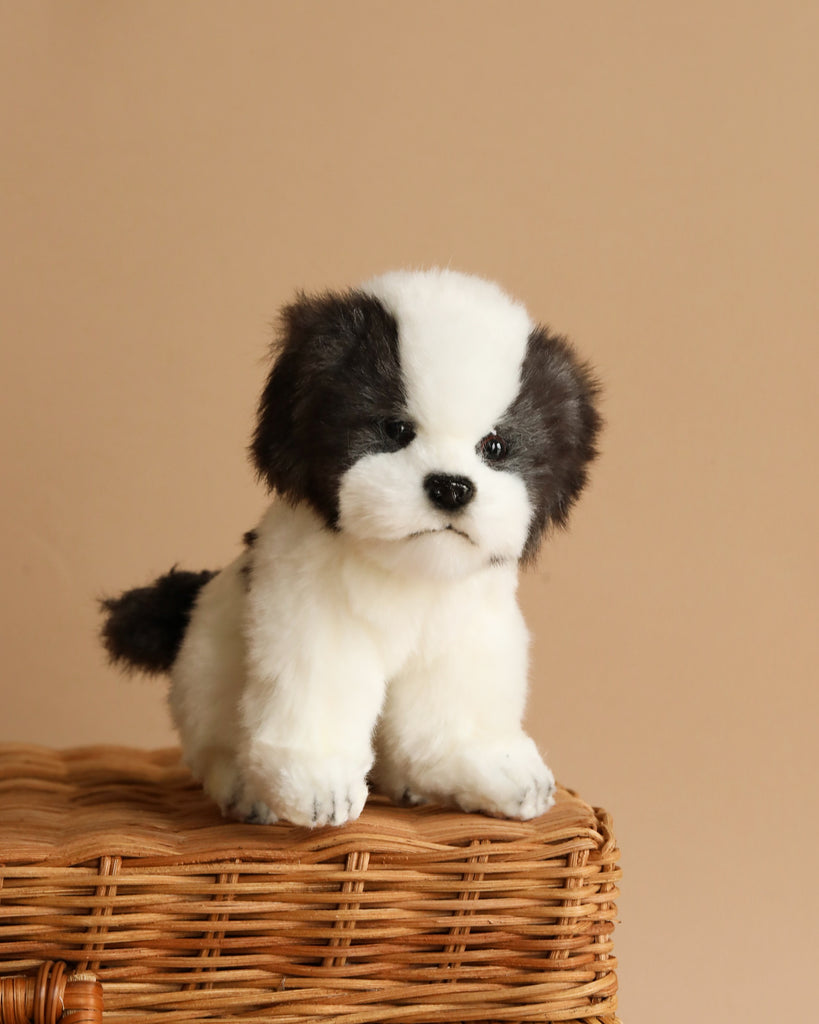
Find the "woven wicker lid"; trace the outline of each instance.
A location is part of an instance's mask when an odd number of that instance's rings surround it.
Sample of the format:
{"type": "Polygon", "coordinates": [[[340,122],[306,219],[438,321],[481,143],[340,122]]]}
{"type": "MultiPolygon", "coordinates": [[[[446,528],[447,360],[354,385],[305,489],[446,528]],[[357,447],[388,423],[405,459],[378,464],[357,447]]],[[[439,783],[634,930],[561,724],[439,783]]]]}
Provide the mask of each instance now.
{"type": "Polygon", "coordinates": [[[243,857],[264,860],[303,859],[332,847],[342,853],[344,847],[387,853],[437,851],[443,846],[461,847],[479,838],[494,842],[525,843],[542,842],[579,844],[579,848],[600,848],[600,820],[596,811],[570,791],[559,787],[555,806],[544,816],[529,822],[508,821],[431,806],[400,808],[379,797],[372,797],[358,820],[340,828],[306,829],[285,824],[254,826],[225,820],[181,763],[178,749],[145,751],[122,747],[98,746],[59,751],[31,745],[6,745],[0,747],[0,859],[6,863],[77,863],[104,855],[155,859],[158,864],[164,861],[243,857]]]}

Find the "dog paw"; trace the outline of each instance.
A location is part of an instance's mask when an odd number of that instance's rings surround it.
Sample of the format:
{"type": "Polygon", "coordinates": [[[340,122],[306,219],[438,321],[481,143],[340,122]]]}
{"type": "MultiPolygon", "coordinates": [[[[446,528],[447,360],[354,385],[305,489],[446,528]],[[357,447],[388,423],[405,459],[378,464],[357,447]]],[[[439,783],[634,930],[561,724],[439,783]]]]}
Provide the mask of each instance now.
{"type": "Polygon", "coordinates": [[[195,759],[191,759],[191,765],[194,775],[201,783],[206,794],[218,805],[223,816],[241,821],[267,822],[275,819],[263,805],[254,806],[254,802],[245,795],[245,788],[235,754],[229,749],[212,747],[200,752],[195,759]]]}
{"type": "Polygon", "coordinates": [[[279,819],[264,801],[248,799],[243,794],[239,794],[231,803],[222,809],[223,816],[232,818],[245,824],[262,825],[273,824],[279,819]]]}
{"type": "Polygon", "coordinates": [[[253,807],[260,805],[268,809],[273,820],[282,819],[297,825],[313,828],[327,825],[340,826],[359,817],[368,796],[366,777],[368,764],[360,764],[339,756],[321,757],[308,753],[270,747],[262,751],[257,748],[254,752],[252,768],[248,775],[245,797],[253,807]]]}
{"type": "Polygon", "coordinates": [[[440,758],[426,770],[418,770],[411,786],[413,793],[423,794],[426,798],[453,804],[467,812],[481,812],[491,816],[527,820],[544,814],[554,803],[554,777],[543,761],[533,741],[527,736],[513,738],[507,742],[495,741],[452,751],[446,758],[440,758]]]}
{"type": "Polygon", "coordinates": [[[420,794],[415,792],[409,787],[405,787],[401,794],[400,803],[406,806],[417,806],[422,805],[428,802],[427,798],[420,794]]]}
{"type": "Polygon", "coordinates": [[[453,794],[455,802],[464,810],[482,812],[490,815],[525,820],[544,814],[554,803],[555,780],[553,774],[543,761],[533,741],[527,737],[508,746],[475,752],[472,756],[462,757],[460,769],[463,773],[460,785],[456,785],[453,794]]]}

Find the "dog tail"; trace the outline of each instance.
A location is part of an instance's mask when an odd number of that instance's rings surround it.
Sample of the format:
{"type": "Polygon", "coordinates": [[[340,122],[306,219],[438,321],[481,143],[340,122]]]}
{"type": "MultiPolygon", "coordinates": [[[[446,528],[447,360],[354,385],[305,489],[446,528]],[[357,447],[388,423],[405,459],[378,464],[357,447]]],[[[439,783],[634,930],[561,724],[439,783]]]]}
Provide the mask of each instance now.
{"type": "Polygon", "coordinates": [[[101,599],[100,605],[105,618],[101,631],[101,639],[112,663],[152,674],[166,673],[171,669],[179,650],[200,590],[217,573],[210,571],[193,572],[178,571],[175,567],[149,585],[126,591],[118,597],[101,599]]]}

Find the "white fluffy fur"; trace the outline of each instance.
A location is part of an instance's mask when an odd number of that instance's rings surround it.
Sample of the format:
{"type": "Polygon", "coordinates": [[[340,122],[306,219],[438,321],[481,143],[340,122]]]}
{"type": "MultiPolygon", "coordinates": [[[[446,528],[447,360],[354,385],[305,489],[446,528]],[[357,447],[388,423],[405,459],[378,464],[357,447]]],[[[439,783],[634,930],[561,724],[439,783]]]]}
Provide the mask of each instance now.
{"type": "Polygon", "coordinates": [[[486,465],[475,448],[515,398],[531,323],[526,311],[493,285],[464,275],[439,272],[388,274],[363,286],[391,311],[399,324],[400,358],[417,439],[401,451],[363,456],[341,479],[339,531],[330,530],[310,507],[275,501],[258,525],[249,590],[241,571],[250,553],[244,553],[203,588],[173,670],[170,702],[188,763],[223,810],[262,822],[282,818],[301,825],[341,824],[358,816],[368,793],[367,779],[396,800],[444,800],[471,811],[521,818],[542,814],[552,803],[553,777],[521,726],[527,685],[527,632],[516,602],[517,562],[525,543],[532,510],[521,478],[486,465]],[[476,498],[454,519],[427,501],[421,482],[430,471],[462,475],[475,482],[476,498]]]}

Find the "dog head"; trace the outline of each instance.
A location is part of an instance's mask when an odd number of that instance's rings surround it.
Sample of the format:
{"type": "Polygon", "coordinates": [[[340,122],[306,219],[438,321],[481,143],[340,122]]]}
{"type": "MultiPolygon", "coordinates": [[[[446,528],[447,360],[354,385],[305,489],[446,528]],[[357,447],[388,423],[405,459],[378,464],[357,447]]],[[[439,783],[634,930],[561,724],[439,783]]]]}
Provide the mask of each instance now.
{"type": "Polygon", "coordinates": [[[308,502],[332,530],[340,531],[385,566],[439,576],[460,576],[485,565],[532,560],[549,525],[562,526],[584,485],[600,422],[595,406],[598,389],[592,375],[564,339],[533,323],[524,308],[491,283],[453,271],[391,272],[349,292],[301,297],[283,310],[277,355],[262,396],[251,452],[255,467],[271,488],[292,502],[308,502]]]}

